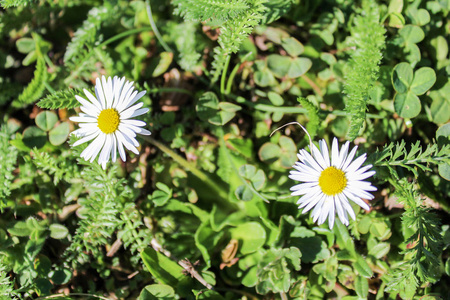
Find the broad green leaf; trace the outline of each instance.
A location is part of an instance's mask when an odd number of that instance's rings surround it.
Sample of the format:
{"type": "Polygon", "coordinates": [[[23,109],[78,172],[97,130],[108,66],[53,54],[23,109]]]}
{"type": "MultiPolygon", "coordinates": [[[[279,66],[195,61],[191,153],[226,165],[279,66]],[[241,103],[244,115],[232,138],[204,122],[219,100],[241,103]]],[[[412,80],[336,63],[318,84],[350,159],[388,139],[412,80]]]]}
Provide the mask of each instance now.
{"type": "Polygon", "coordinates": [[[422,68],[421,68],[415,72],[413,81],[410,88],[412,92],[416,94],[417,95],[422,95],[432,87],[436,81],[436,75],[433,69],[432,69],[428,67],[424,67],[422,68]]]}
{"type": "Polygon", "coordinates": [[[296,78],[301,76],[307,72],[311,67],[312,65],[312,61],[308,58],[296,58],[292,60],[287,76],[288,75],[289,78],[296,78]]]}
{"type": "Polygon", "coordinates": [[[22,237],[31,235],[32,229],[30,229],[26,222],[20,221],[16,223],[12,228],[8,229],[8,231],[11,235],[16,236],[22,237]]]}
{"type": "MultiPolygon", "coordinates": [[[[438,129],[436,133],[436,139],[439,146],[442,147],[449,144],[450,142],[450,124],[445,124],[438,129]]],[[[450,164],[446,162],[443,162],[438,165],[438,169],[440,176],[449,181],[450,181],[450,164]]]]}
{"type": "Polygon", "coordinates": [[[157,206],[162,206],[166,204],[172,197],[172,191],[168,186],[163,183],[157,181],[156,186],[158,189],[153,192],[151,198],[152,202],[157,206]]]}
{"type": "Polygon", "coordinates": [[[174,299],[175,297],[175,291],[171,286],[162,284],[153,284],[151,285],[147,285],[141,292],[139,296],[138,300],[159,300],[157,299],[167,300],[174,299]]]}
{"type": "Polygon", "coordinates": [[[382,258],[389,253],[390,247],[390,245],[391,244],[382,242],[369,249],[369,254],[372,255],[378,259],[380,259],[382,258]]]}
{"type": "Polygon", "coordinates": [[[365,259],[361,256],[357,254],[356,256],[356,260],[353,264],[353,266],[358,273],[366,278],[369,278],[373,276],[373,273],[370,267],[367,263],[365,259]]]}
{"type": "Polygon", "coordinates": [[[183,268],[166,256],[161,253],[156,251],[152,248],[147,248],[141,252],[141,257],[148,271],[155,277],[158,282],[172,286],[176,286],[178,282],[184,278],[183,272],[183,268]]]}
{"type": "Polygon", "coordinates": [[[407,43],[411,43],[416,44],[420,42],[424,39],[425,35],[424,31],[419,27],[414,25],[406,25],[401,30],[400,28],[399,33],[404,39],[407,43]]]}
{"type": "Polygon", "coordinates": [[[281,148],[277,145],[268,142],[268,143],[263,144],[258,153],[260,160],[267,163],[272,163],[278,160],[281,152],[281,148]]]}
{"type": "Polygon", "coordinates": [[[49,136],[49,140],[51,144],[55,146],[62,145],[67,139],[70,133],[70,127],[68,123],[67,122],[63,122],[51,130],[50,129],[49,136]]]}
{"type": "Polygon", "coordinates": [[[207,267],[211,266],[211,261],[209,251],[213,251],[219,241],[222,237],[225,232],[224,231],[218,232],[214,232],[209,222],[203,222],[198,228],[196,232],[194,237],[196,246],[200,251],[205,262],[207,267]]]}
{"type": "Polygon", "coordinates": [[[72,277],[72,273],[71,270],[67,269],[59,269],[61,270],[57,270],[52,274],[51,278],[53,283],[59,285],[65,284],[69,282],[72,277]]]}
{"type": "Polygon", "coordinates": [[[57,116],[54,112],[50,111],[41,111],[36,117],[35,121],[37,126],[41,129],[45,131],[48,131],[52,129],[58,120],[57,116]]]}
{"type": "Polygon", "coordinates": [[[400,93],[395,95],[394,100],[394,106],[395,110],[399,115],[400,116],[404,118],[411,118],[415,117],[420,113],[421,109],[421,104],[420,100],[415,94],[411,92],[406,92],[408,93],[400,93]]]}
{"type": "Polygon", "coordinates": [[[434,99],[433,100],[432,103],[430,107],[430,111],[433,122],[437,124],[442,124],[447,122],[450,118],[450,99],[442,97],[438,92],[434,93],[434,91],[430,93],[430,98],[434,99]]]}
{"type": "Polygon", "coordinates": [[[267,59],[267,63],[268,67],[276,77],[281,78],[287,77],[292,78],[296,78],[304,74],[311,68],[312,64],[311,60],[307,58],[291,58],[286,56],[282,56],[277,54],[270,54],[267,59]]]}
{"type": "Polygon", "coordinates": [[[36,44],[34,39],[26,37],[22,37],[24,38],[21,38],[16,41],[16,45],[18,52],[19,52],[23,54],[27,54],[35,50],[36,48],[36,44]]]}
{"type": "Polygon", "coordinates": [[[266,233],[262,225],[256,222],[248,222],[237,226],[231,230],[231,234],[232,238],[239,240],[240,246],[239,251],[243,254],[247,254],[252,253],[256,251],[261,248],[264,244],[266,239],[266,233]]]}
{"type": "Polygon", "coordinates": [[[394,68],[392,75],[392,83],[394,87],[395,90],[399,93],[406,93],[408,90],[413,80],[413,70],[409,63],[402,62],[402,63],[397,64],[394,68]]]}
{"type": "Polygon", "coordinates": [[[60,224],[52,224],[49,226],[50,232],[50,237],[54,238],[55,239],[64,239],[68,234],[69,233],[67,228],[64,225],[60,224]]]}
{"type": "Polygon", "coordinates": [[[292,37],[288,37],[290,38],[283,38],[281,43],[282,47],[286,50],[289,55],[293,57],[297,57],[298,56],[304,52],[304,48],[302,43],[301,43],[296,39],[292,37]]]}
{"type": "Polygon", "coordinates": [[[372,223],[372,219],[368,216],[365,216],[358,222],[357,227],[358,231],[362,234],[365,234],[369,232],[369,229],[372,223]]]}
{"type": "Polygon", "coordinates": [[[271,90],[268,94],[268,97],[272,104],[276,106],[280,106],[284,104],[284,100],[279,94],[272,91],[271,90]]]}
{"type": "Polygon", "coordinates": [[[23,142],[27,147],[31,148],[35,147],[39,149],[43,147],[47,141],[47,137],[44,131],[43,131],[37,127],[33,126],[29,126],[31,127],[26,128],[23,133],[23,142]]]}
{"type": "Polygon", "coordinates": [[[361,276],[357,276],[355,279],[355,290],[358,296],[363,299],[367,299],[368,294],[369,290],[368,280],[365,278],[361,276]]]}

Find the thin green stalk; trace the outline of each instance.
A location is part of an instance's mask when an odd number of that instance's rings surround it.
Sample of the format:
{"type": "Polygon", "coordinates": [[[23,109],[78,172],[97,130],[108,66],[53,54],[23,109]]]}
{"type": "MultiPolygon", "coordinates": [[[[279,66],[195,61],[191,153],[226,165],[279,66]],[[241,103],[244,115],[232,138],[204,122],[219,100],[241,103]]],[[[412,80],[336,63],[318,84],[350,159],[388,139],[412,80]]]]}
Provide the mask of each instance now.
{"type": "Polygon", "coordinates": [[[125,31],[110,38],[98,45],[98,47],[101,47],[109,44],[124,37],[138,33],[147,31],[153,28],[149,27],[143,27],[141,28],[133,29],[125,31]]]}
{"type": "MultiPolygon", "coordinates": [[[[227,81],[227,84],[225,92],[226,95],[230,94],[232,85],[235,76],[236,76],[238,69],[239,71],[240,64],[237,64],[233,69],[227,81]]],[[[241,60],[241,62],[244,62],[252,53],[253,52],[248,52],[241,60]]]]}
{"type": "Polygon", "coordinates": [[[225,207],[234,210],[238,209],[236,205],[228,201],[228,193],[215,182],[207,175],[198,169],[185,159],[163,144],[149,136],[143,136],[143,139],[155,146],[168,155],[176,162],[182,166],[193,174],[199,179],[216,192],[218,197],[213,197],[213,198],[218,206],[225,207]]]}
{"type": "Polygon", "coordinates": [[[171,48],[165,43],[160,34],[153,19],[152,12],[149,0],[147,0],[145,1],[147,13],[149,21],[153,31],[154,32],[156,37],[166,52],[173,52],[171,48]]]}
{"type": "Polygon", "coordinates": [[[229,53],[225,63],[222,73],[221,80],[220,88],[220,92],[223,96],[225,93],[225,86],[226,76],[228,69],[229,64],[230,62],[231,56],[229,53]]]}

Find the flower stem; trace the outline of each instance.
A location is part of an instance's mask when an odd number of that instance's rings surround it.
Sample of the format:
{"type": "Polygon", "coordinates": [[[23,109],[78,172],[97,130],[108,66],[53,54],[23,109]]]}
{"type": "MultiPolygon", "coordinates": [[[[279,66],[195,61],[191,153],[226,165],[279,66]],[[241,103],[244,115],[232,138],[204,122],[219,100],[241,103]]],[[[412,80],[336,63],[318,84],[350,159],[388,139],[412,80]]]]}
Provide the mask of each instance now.
{"type": "Polygon", "coordinates": [[[171,48],[165,43],[160,34],[153,19],[152,12],[149,0],[147,0],[145,1],[147,13],[150,24],[155,35],[158,40],[166,52],[173,52],[171,48]]]}
{"type": "Polygon", "coordinates": [[[224,68],[223,69],[221,78],[220,91],[223,96],[225,93],[225,86],[226,76],[228,69],[228,68],[230,61],[231,56],[230,53],[227,57],[224,68]]]}

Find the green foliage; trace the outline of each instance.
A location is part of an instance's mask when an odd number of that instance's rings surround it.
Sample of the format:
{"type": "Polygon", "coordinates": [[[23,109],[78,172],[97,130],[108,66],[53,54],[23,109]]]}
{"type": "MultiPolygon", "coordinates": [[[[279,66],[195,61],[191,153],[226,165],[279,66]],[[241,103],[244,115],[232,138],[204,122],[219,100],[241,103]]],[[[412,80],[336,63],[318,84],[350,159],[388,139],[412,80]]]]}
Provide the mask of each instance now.
{"type": "Polygon", "coordinates": [[[201,0],[197,1],[191,0],[173,0],[172,3],[177,7],[173,12],[183,17],[188,21],[198,21],[202,22],[211,19],[214,21],[222,22],[239,17],[244,14],[249,8],[247,1],[239,0],[233,0],[225,2],[214,0],[201,0]]]}
{"type": "Polygon", "coordinates": [[[103,22],[112,17],[110,12],[106,6],[102,6],[98,7],[95,7],[90,10],[87,18],[83,23],[81,27],[77,29],[72,39],[68,45],[64,55],[64,61],[67,63],[71,61],[75,61],[80,59],[85,52],[87,47],[89,49],[93,46],[96,41],[97,37],[97,33],[103,22]]]}
{"type": "Polygon", "coordinates": [[[82,105],[76,100],[75,95],[82,95],[81,90],[77,89],[67,89],[69,90],[64,90],[53,93],[48,95],[40,100],[37,104],[39,107],[47,109],[60,109],[64,108],[68,109],[75,108],[82,105]]]}
{"type": "Polygon", "coordinates": [[[185,70],[189,71],[193,71],[196,66],[198,66],[199,61],[201,54],[196,51],[196,46],[198,42],[196,39],[196,29],[197,27],[195,23],[190,21],[185,21],[185,22],[175,25],[169,28],[171,37],[175,44],[179,53],[180,60],[179,61],[180,66],[185,70]]]}
{"type": "Polygon", "coordinates": [[[25,6],[34,2],[33,0],[1,0],[0,3],[0,4],[3,8],[7,8],[21,6],[25,6]]]}
{"type": "Polygon", "coordinates": [[[355,17],[355,25],[352,29],[353,44],[356,49],[351,56],[349,73],[346,76],[346,82],[344,92],[347,96],[346,109],[350,114],[351,121],[348,136],[350,140],[356,139],[364,123],[370,89],[374,84],[378,77],[379,64],[382,58],[382,51],[385,45],[385,29],[379,23],[380,14],[377,6],[373,0],[363,1],[363,15],[355,17]]]}
{"type": "Polygon", "coordinates": [[[17,298],[17,294],[14,290],[14,285],[13,283],[8,276],[6,267],[3,263],[3,261],[0,261],[0,299],[7,299],[16,300],[17,298]]]}
{"type": "Polygon", "coordinates": [[[316,135],[320,125],[320,119],[318,114],[318,110],[310,101],[305,98],[301,97],[300,96],[297,100],[303,107],[307,109],[309,120],[310,121],[306,124],[306,128],[310,134],[312,141],[316,135]]]}
{"type": "Polygon", "coordinates": [[[7,125],[2,125],[0,128],[0,208],[2,212],[7,200],[11,193],[11,188],[14,177],[13,172],[15,168],[17,160],[18,152],[16,148],[10,145],[10,132],[7,125]]]}
{"type": "Polygon", "coordinates": [[[192,1],[188,0],[177,0],[173,3],[177,6],[175,13],[185,17],[185,20],[208,21],[214,24],[220,25],[220,35],[218,39],[219,47],[214,48],[214,58],[213,65],[214,75],[211,82],[216,82],[230,57],[230,55],[237,52],[240,46],[252,31],[255,26],[258,25],[266,8],[264,4],[267,0],[236,0],[224,2],[213,0],[192,1]]]}
{"type": "Polygon", "coordinates": [[[33,103],[41,97],[44,92],[45,88],[45,83],[47,80],[47,76],[48,76],[44,59],[39,53],[37,57],[36,69],[34,73],[34,77],[32,80],[19,96],[17,100],[13,104],[14,106],[19,107],[33,103]]]}
{"type": "Polygon", "coordinates": [[[417,286],[421,283],[429,281],[434,282],[437,276],[436,270],[441,263],[440,258],[443,247],[443,237],[440,231],[440,221],[436,214],[423,205],[423,200],[419,196],[413,185],[404,179],[397,183],[394,180],[392,183],[395,187],[400,202],[405,204],[405,212],[402,217],[403,227],[412,229],[414,233],[410,236],[405,236],[405,243],[409,245],[403,253],[405,256],[405,261],[391,271],[393,272],[387,276],[386,281],[388,284],[388,291],[400,293],[401,297],[412,298],[416,292],[417,286]]]}
{"type": "Polygon", "coordinates": [[[121,299],[238,299],[242,298],[305,299],[417,299],[449,294],[450,257],[449,211],[450,146],[449,71],[447,19],[449,11],[442,1],[325,1],[263,0],[89,1],[79,0],[37,1],[0,1],[19,6],[0,10],[0,254],[0,291],[9,299],[55,298],[58,290],[121,299]],[[347,227],[337,220],[333,229],[317,224],[298,209],[299,196],[291,196],[294,181],[288,177],[300,149],[307,149],[309,141],[298,127],[291,125],[270,133],[293,120],[305,126],[315,140],[337,138],[342,146],[352,134],[359,151],[355,158],[365,153],[377,174],[367,179],[375,186],[369,212],[353,206],[356,217],[347,227]],[[80,111],[76,95],[83,97],[85,88],[95,95],[93,84],[100,75],[126,77],[140,91],[148,91],[140,101],[151,111],[141,117],[153,134],[149,137],[137,136],[139,155],[126,150],[126,161],[108,162],[104,171],[96,162],[87,162],[79,156],[92,140],[73,148],[74,136],[66,143],[69,133],[83,126],[69,119],[80,111]]]}
{"type": "Polygon", "coordinates": [[[61,156],[56,157],[52,156],[48,153],[44,152],[40,152],[35,148],[31,151],[31,155],[33,159],[33,164],[39,169],[46,172],[53,177],[53,184],[58,185],[62,179],[67,182],[74,178],[80,177],[79,171],[77,167],[67,161],[67,157],[61,156]]]}
{"type": "Polygon", "coordinates": [[[405,168],[414,173],[415,177],[418,177],[418,171],[431,171],[430,164],[450,163],[450,144],[447,144],[440,147],[436,144],[429,144],[424,151],[419,141],[411,145],[411,149],[407,150],[407,143],[403,140],[398,144],[390,143],[380,150],[371,155],[367,160],[376,166],[386,166],[393,172],[395,167],[398,166],[405,168]]]}

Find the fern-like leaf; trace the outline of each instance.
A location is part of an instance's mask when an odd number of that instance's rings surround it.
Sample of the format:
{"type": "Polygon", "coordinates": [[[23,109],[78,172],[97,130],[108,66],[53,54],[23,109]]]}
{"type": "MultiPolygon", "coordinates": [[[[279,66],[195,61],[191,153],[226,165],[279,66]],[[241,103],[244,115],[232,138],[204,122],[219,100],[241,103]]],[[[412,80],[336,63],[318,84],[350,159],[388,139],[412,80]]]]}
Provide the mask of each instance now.
{"type": "Polygon", "coordinates": [[[76,100],[75,95],[80,95],[82,92],[78,89],[70,89],[56,92],[48,95],[37,103],[37,106],[47,109],[59,109],[64,108],[68,109],[75,108],[82,105],[76,100]]]}
{"type": "Polygon", "coordinates": [[[230,19],[234,19],[243,14],[249,9],[249,5],[243,0],[231,0],[227,1],[215,0],[173,0],[172,2],[176,7],[174,13],[181,15],[186,21],[203,21],[212,20],[222,22],[226,21],[230,19]]]}
{"type": "Polygon", "coordinates": [[[18,99],[13,102],[13,107],[22,107],[33,103],[42,96],[45,89],[45,83],[47,79],[47,72],[44,58],[38,54],[37,62],[36,65],[36,69],[34,73],[34,78],[18,97],[18,99]]]}
{"type": "Polygon", "coordinates": [[[217,81],[228,59],[229,55],[238,51],[240,46],[252,31],[255,26],[258,25],[263,16],[262,14],[267,8],[263,5],[268,1],[264,0],[254,0],[252,1],[248,1],[249,9],[242,14],[233,19],[226,21],[220,28],[221,33],[218,40],[220,47],[216,47],[214,50],[213,75],[212,82],[217,81]]]}
{"type": "Polygon", "coordinates": [[[0,261],[0,299],[4,299],[15,300],[17,299],[17,294],[14,290],[14,283],[10,281],[7,274],[5,264],[4,266],[3,261],[0,261]]]}
{"type": "Polygon", "coordinates": [[[423,206],[423,201],[416,190],[415,185],[410,183],[404,178],[399,181],[395,180],[391,180],[391,184],[395,187],[399,202],[405,205],[406,210],[402,217],[405,228],[413,228],[416,232],[409,237],[406,237],[406,243],[413,246],[406,249],[403,253],[405,256],[405,261],[398,269],[394,269],[392,276],[394,280],[389,280],[388,291],[398,292],[402,297],[412,298],[416,289],[409,286],[412,282],[416,288],[419,282],[433,281],[435,274],[434,267],[441,265],[440,257],[443,247],[443,238],[441,234],[440,224],[440,220],[430,209],[423,206]],[[407,279],[413,278],[410,284],[407,279]]]}
{"type": "Polygon", "coordinates": [[[307,129],[310,135],[312,140],[313,140],[316,135],[319,128],[320,123],[320,119],[318,113],[318,109],[307,99],[299,96],[298,100],[301,105],[306,109],[308,113],[309,121],[306,126],[307,129]]]}
{"type": "Polygon", "coordinates": [[[440,148],[439,148],[437,144],[428,144],[424,151],[419,141],[411,145],[411,149],[408,151],[406,144],[403,140],[401,142],[396,144],[392,143],[388,144],[381,150],[370,155],[367,161],[377,167],[385,166],[391,169],[397,166],[405,168],[412,172],[418,178],[418,173],[417,169],[424,171],[432,171],[429,167],[430,164],[438,164],[442,162],[450,162],[450,145],[448,144],[440,148]]]}
{"type": "Polygon", "coordinates": [[[10,134],[6,125],[2,125],[0,129],[0,210],[3,210],[7,198],[10,194],[11,185],[14,178],[13,173],[17,159],[18,152],[16,148],[10,145],[10,134]]]}
{"type": "Polygon", "coordinates": [[[91,9],[88,13],[88,18],[84,21],[82,25],[74,34],[72,39],[68,45],[64,56],[64,60],[66,63],[75,59],[82,53],[86,46],[92,46],[97,39],[97,32],[102,24],[106,19],[111,18],[111,11],[105,6],[100,7],[95,7],[91,9]]]}
{"type": "Polygon", "coordinates": [[[347,96],[346,105],[346,110],[350,115],[351,124],[348,134],[348,138],[352,140],[357,137],[364,123],[367,106],[368,94],[370,89],[378,78],[379,66],[382,56],[381,52],[385,45],[385,30],[383,26],[379,24],[380,17],[377,5],[372,0],[363,2],[363,15],[355,17],[355,25],[352,29],[353,42],[355,50],[351,55],[349,72],[346,77],[346,83],[344,88],[344,92],[347,96]]]}
{"type": "Polygon", "coordinates": [[[201,54],[196,51],[196,27],[195,23],[187,21],[177,25],[171,26],[170,30],[171,40],[173,40],[179,52],[179,64],[183,69],[188,71],[192,71],[199,61],[201,54]]]}

